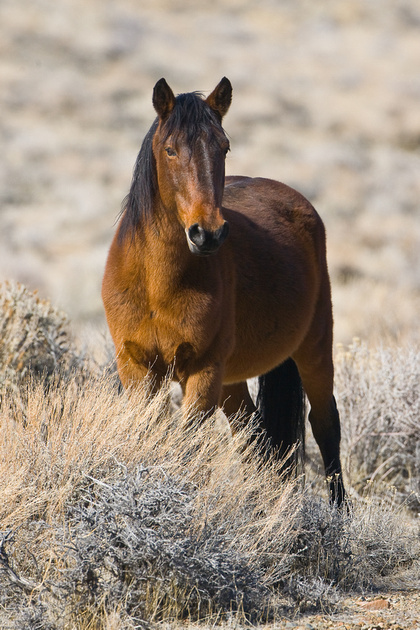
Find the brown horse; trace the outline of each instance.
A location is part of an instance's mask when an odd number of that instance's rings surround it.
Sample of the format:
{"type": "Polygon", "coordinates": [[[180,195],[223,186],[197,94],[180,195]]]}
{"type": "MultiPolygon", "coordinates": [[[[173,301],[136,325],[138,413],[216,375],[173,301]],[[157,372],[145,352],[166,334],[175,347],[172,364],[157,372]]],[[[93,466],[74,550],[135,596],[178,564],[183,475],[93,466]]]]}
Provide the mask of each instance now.
{"type": "Polygon", "coordinates": [[[300,194],[282,183],[264,178],[225,177],[225,159],[230,143],[220,123],[231,103],[232,86],[225,77],[205,100],[197,92],[176,96],[163,78],[156,83],[152,102],[158,115],[144,140],[135,165],[133,180],[107,260],[102,293],[107,319],[116,348],[118,371],[125,388],[152,374],[157,388],[171,367],[174,379],[182,385],[184,404],[206,415],[220,405],[229,417],[240,409],[251,415],[256,409],[247,389],[246,380],[261,374],[258,404],[262,424],[269,442],[282,455],[303,436],[304,416],[302,385],[311,405],[309,418],[330,482],[331,500],[341,504],[344,498],[339,450],[340,422],[333,394],[332,311],[323,222],[310,203],[300,194]]]}

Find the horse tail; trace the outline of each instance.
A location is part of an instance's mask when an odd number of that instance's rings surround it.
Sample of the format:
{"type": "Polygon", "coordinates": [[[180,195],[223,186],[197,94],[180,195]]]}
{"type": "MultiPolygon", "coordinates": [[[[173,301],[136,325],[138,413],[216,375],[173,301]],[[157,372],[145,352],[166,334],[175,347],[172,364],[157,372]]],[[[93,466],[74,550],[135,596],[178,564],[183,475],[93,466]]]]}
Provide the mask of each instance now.
{"type": "Polygon", "coordinates": [[[297,469],[298,464],[303,465],[305,442],[305,396],[300,376],[295,362],[290,358],[271,371],[259,377],[259,390],[257,398],[257,406],[261,419],[261,424],[265,432],[265,440],[267,448],[274,450],[279,458],[285,459],[284,469],[297,469]]]}

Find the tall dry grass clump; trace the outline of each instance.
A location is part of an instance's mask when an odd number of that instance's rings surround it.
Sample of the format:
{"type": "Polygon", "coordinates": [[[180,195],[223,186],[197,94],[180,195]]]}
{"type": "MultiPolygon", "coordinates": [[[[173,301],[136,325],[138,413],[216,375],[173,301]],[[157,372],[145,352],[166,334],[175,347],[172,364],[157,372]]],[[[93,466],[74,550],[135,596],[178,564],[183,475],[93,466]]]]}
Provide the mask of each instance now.
{"type": "MultiPolygon", "coordinates": [[[[284,481],[277,462],[261,458],[257,446],[250,441],[252,426],[244,427],[231,437],[221,413],[201,424],[193,416],[186,420],[171,405],[169,383],[152,399],[146,383],[131,392],[120,392],[112,371],[89,364],[69,342],[68,351],[75,358],[70,371],[65,354],[58,356],[53,373],[46,378],[31,377],[30,362],[24,378],[2,384],[0,463],[2,490],[0,501],[0,627],[36,630],[98,629],[117,630],[146,626],[164,620],[234,618],[237,625],[246,620],[262,622],[283,614],[335,606],[343,589],[380,587],[402,579],[418,580],[419,549],[414,522],[408,521],[403,507],[381,502],[371,491],[371,497],[356,498],[350,512],[341,512],[302,487],[300,481],[284,481]]],[[[7,305],[7,318],[25,318],[25,308],[33,309],[33,296],[21,291],[22,301],[13,315],[7,305]]],[[[49,318],[39,321],[38,338],[47,337],[45,328],[54,327],[49,318]]],[[[343,368],[340,387],[346,385],[343,368]]],[[[3,357],[11,350],[3,347],[3,357]]]]}

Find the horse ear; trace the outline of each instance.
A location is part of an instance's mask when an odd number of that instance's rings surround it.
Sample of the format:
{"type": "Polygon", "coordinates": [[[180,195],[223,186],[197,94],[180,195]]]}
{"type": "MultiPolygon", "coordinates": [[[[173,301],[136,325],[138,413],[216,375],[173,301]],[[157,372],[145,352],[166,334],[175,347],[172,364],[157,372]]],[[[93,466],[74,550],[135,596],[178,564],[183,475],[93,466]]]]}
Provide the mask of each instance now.
{"type": "Polygon", "coordinates": [[[225,76],[222,79],[210,95],[207,97],[206,102],[211,108],[220,117],[220,121],[224,117],[228,110],[230,106],[232,98],[232,86],[229,80],[225,76]]]}
{"type": "Polygon", "coordinates": [[[160,119],[164,120],[168,117],[172,110],[174,106],[175,102],[175,97],[173,92],[169,86],[164,78],[161,78],[156,84],[153,91],[153,105],[160,119]]]}

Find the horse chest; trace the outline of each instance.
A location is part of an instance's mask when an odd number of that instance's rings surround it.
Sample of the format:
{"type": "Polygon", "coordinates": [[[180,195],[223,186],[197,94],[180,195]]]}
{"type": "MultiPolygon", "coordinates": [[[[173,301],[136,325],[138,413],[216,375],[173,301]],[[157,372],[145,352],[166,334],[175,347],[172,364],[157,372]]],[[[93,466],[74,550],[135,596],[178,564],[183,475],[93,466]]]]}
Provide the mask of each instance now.
{"type": "Polygon", "coordinates": [[[158,356],[161,363],[167,367],[174,364],[180,367],[198,360],[205,354],[213,343],[220,327],[220,314],[211,300],[203,300],[196,296],[184,296],[182,300],[179,294],[174,300],[164,303],[154,300],[148,300],[138,312],[139,317],[131,336],[138,349],[138,356],[139,362],[151,365],[158,356]]]}

